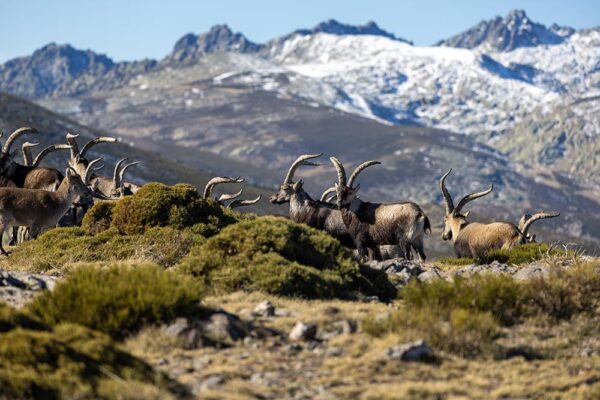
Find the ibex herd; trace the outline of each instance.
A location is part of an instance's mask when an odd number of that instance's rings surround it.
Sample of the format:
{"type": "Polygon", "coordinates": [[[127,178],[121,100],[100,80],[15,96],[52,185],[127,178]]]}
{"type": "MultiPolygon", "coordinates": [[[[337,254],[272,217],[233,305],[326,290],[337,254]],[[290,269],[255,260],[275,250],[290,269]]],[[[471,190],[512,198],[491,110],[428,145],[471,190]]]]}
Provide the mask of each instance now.
{"type": "MultiPolygon", "coordinates": [[[[140,162],[127,163],[127,157],[118,161],[111,177],[96,174],[104,157],[89,160],[87,156],[90,149],[101,143],[115,143],[116,139],[109,137],[98,137],[88,141],[80,150],[77,140],[79,135],[67,132],[66,143],[49,145],[34,158],[31,151],[38,143],[25,142],[22,146],[23,163],[17,162],[11,148],[17,139],[26,134],[37,134],[36,129],[25,127],[16,130],[9,136],[0,151],[0,233],[11,232],[11,243],[37,237],[41,233],[56,226],[73,226],[80,225],[87,210],[93,205],[94,199],[113,200],[136,193],[140,187],[123,179],[126,170],[140,162]],[[55,168],[40,166],[41,161],[49,154],[59,150],[69,150],[69,156],[65,175],[55,168]]],[[[413,251],[420,260],[425,260],[424,237],[431,229],[430,221],[420,206],[414,202],[376,203],[365,202],[358,197],[359,185],[354,184],[361,171],[381,163],[377,161],[368,161],[359,165],[348,178],[341,162],[335,156],[330,159],[337,173],[335,185],[323,192],[319,200],[314,200],[303,188],[303,182],[293,177],[300,166],[317,166],[322,164],[312,161],[323,154],[307,154],[298,157],[290,167],[278,191],[269,200],[275,204],[289,203],[289,215],[292,220],[325,231],[349,248],[354,248],[360,260],[379,260],[398,257],[412,259],[413,251]]],[[[462,198],[456,206],[445,185],[450,170],[440,179],[440,187],[445,203],[443,240],[452,240],[457,257],[482,257],[489,249],[508,248],[535,241],[535,236],[527,234],[532,223],[540,219],[558,217],[558,213],[540,213],[523,216],[518,226],[508,222],[472,223],[467,221],[468,212],[461,212],[467,203],[493,192],[493,186],[485,191],[472,193],[462,198]]],[[[250,200],[241,200],[242,191],[213,198],[213,190],[218,185],[244,182],[243,178],[215,177],[205,185],[203,196],[231,209],[258,203],[261,197],[250,200]]],[[[0,240],[0,253],[7,254],[0,240]]]]}
{"type": "MultiPolygon", "coordinates": [[[[21,241],[35,238],[41,233],[56,226],[73,226],[80,225],[87,210],[93,205],[94,199],[113,200],[135,193],[141,187],[123,179],[126,170],[140,162],[126,163],[127,157],[117,161],[112,177],[95,174],[102,168],[103,157],[89,160],[87,156],[89,150],[100,143],[115,143],[116,139],[109,137],[98,137],[88,141],[80,150],[77,142],[78,134],[66,133],[66,144],[54,144],[45,148],[34,158],[31,151],[38,143],[25,142],[22,146],[23,163],[15,162],[15,152],[11,152],[11,148],[17,139],[26,134],[38,134],[34,128],[25,127],[16,130],[8,137],[0,152],[0,232],[2,236],[7,232],[11,233],[10,243],[14,244],[21,241]],[[65,174],[54,168],[40,166],[41,161],[49,154],[59,150],[69,150],[70,155],[65,174]]],[[[257,203],[261,199],[243,200],[238,198],[242,193],[241,189],[238,193],[231,195],[223,195],[216,201],[229,208],[236,208],[257,203]]],[[[211,180],[205,188],[205,196],[210,197],[213,187],[223,183],[244,182],[239,178],[218,177],[211,180]]],[[[4,248],[0,236],[0,253],[8,255],[4,248]]]]}
{"type": "MultiPolygon", "coordinates": [[[[290,167],[277,193],[272,196],[270,201],[275,204],[289,203],[289,216],[293,221],[324,230],[348,247],[355,248],[358,256],[362,260],[381,260],[389,257],[389,248],[397,250],[391,252],[393,257],[400,255],[411,260],[413,250],[421,261],[426,259],[422,241],[426,233],[431,231],[430,221],[420,206],[413,202],[381,203],[371,203],[363,201],[358,197],[359,185],[353,184],[361,170],[381,163],[377,161],[369,161],[359,165],[348,180],[342,163],[335,157],[330,158],[337,173],[337,180],[334,186],[324,191],[319,200],[313,200],[303,188],[302,180],[294,181],[294,173],[301,166],[317,166],[322,164],[311,161],[323,154],[307,154],[299,157],[290,167]]],[[[442,240],[453,240],[456,257],[479,258],[492,249],[507,249],[517,245],[535,241],[535,235],[529,235],[528,231],[533,222],[541,219],[557,217],[558,213],[537,213],[533,215],[524,215],[518,226],[507,222],[496,222],[487,224],[467,222],[468,212],[462,213],[462,208],[468,203],[492,192],[493,186],[486,191],[469,194],[460,200],[456,207],[445,185],[445,181],[451,171],[449,171],[440,179],[440,186],[445,202],[444,230],[442,236],[442,240]]]]}

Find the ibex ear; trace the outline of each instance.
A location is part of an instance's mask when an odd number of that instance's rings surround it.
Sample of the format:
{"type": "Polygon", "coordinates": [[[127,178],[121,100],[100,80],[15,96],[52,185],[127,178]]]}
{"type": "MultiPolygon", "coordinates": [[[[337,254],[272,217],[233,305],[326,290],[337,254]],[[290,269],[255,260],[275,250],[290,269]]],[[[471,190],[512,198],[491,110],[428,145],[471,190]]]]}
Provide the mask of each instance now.
{"type": "Polygon", "coordinates": [[[470,213],[470,209],[469,211],[466,211],[463,215],[466,219],[470,213]]]}
{"type": "Polygon", "coordinates": [[[75,176],[73,175],[78,175],[76,171],[71,167],[69,165],[66,170],[66,176],[71,177],[75,176]]]}
{"type": "Polygon", "coordinates": [[[302,188],[303,184],[303,182],[304,181],[301,180],[297,181],[297,182],[293,184],[293,188],[294,190],[298,190],[302,188]]]}

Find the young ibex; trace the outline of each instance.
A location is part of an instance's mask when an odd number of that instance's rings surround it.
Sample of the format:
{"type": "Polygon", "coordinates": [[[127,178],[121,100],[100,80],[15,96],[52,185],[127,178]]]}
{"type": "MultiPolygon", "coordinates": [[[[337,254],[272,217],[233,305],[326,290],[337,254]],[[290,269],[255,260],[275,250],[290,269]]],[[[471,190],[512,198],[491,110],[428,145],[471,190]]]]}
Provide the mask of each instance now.
{"type": "Polygon", "coordinates": [[[337,158],[329,157],[337,171],[338,179],[336,186],[337,205],[339,209],[345,226],[354,241],[361,259],[370,258],[381,260],[379,245],[394,245],[403,246],[406,259],[411,259],[411,248],[416,251],[420,260],[427,259],[422,246],[425,233],[431,230],[430,221],[418,204],[411,202],[389,203],[372,203],[364,202],[356,196],[360,186],[352,187],[348,185],[344,168],[337,158]]]}
{"type": "MultiPolygon", "coordinates": [[[[69,167],[64,178],[56,192],[41,190],[18,188],[0,188],[0,232],[4,233],[9,228],[13,226],[22,226],[29,227],[30,237],[34,238],[46,230],[55,227],[60,218],[67,212],[75,198],[79,196],[84,197],[91,196],[91,192],[82,179],[73,169],[69,167]]],[[[0,242],[0,251],[4,256],[8,254],[0,242]]]]}
{"type": "MultiPolygon", "coordinates": [[[[341,215],[336,205],[321,201],[313,200],[303,188],[303,184],[302,180],[295,182],[293,180],[295,172],[300,166],[317,166],[322,164],[307,161],[321,156],[322,154],[308,154],[298,157],[291,166],[286,175],[283,182],[280,186],[279,191],[270,198],[271,203],[276,204],[290,203],[289,214],[290,219],[298,223],[304,223],[312,227],[323,230],[340,241],[346,247],[355,248],[354,242],[342,220],[341,215]]],[[[357,169],[357,174],[370,165],[374,165],[373,161],[361,164],[357,169]]]]}
{"type": "Polygon", "coordinates": [[[444,197],[446,214],[444,220],[443,240],[453,240],[456,257],[468,257],[477,258],[482,257],[488,250],[501,248],[505,249],[520,245],[535,240],[527,234],[532,223],[541,219],[558,217],[560,213],[537,213],[529,218],[523,216],[519,227],[509,222],[495,222],[487,224],[481,223],[471,223],[466,220],[469,212],[462,213],[463,207],[470,202],[491,193],[493,189],[493,185],[485,191],[472,193],[463,197],[455,207],[451,196],[446,187],[445,180],[452,170],[450,170],[440,179],[440,188],[444,197]]]}

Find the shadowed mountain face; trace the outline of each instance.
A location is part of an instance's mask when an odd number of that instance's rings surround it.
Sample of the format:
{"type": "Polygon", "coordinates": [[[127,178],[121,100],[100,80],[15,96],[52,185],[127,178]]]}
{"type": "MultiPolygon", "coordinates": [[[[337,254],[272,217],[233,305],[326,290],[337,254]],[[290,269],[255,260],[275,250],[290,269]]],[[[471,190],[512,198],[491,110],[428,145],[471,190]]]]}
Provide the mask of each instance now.
{"type": "MultiPolygon", "coordinates": [[[[478,214],[516,221],[524,212],[559,210],[562,218],[539,224],[557,229],[551,238],[577,237],[600,241],[599,178],[595,166],[598,132],[595,91],[600,90],[600,33],[596,30],[577,31],[552,25],[549,29],[533,22],[522,12],[515,11],[505,18],[489,21],[436,47],[416,47],[371,23],[355,27],[332,20],[258,45],[222,24],[201,35],[188,34],[177,42],[172,53],[160,62],[114,63],[107,58],[62,46],[38,51],[30,57],[14,60],[0,67],[0,88],[32,98],[42,105],[86,125],[114,133],[148,151],[162,153],[178,164],[196,170],[246,176],[253,185],[276,187],[291,162],[301,153],[335,154],[350,167],[368,159],[379,159],[384,165],[366,171],[360,181],[364,200],[415,200],[429,207],[434,225],[441,223],[441,198],[436,179],[452,166],[456,173],[448,182],[452,193],[462,194],[495,184],[494,194],[473,204],[478,214]],[[43,85],[33,75],[45,76],[43,85]]],[[[327,165],[299,171],[314,198],[334,182],[333,168],[327,165]]],[[[287,206],[274,209],[287,213],[287,206]]]]}
{"type": "Polygon", "coordinates": [[[540,45],[553,45],[561,43],[576,31],[572,28],[559,26],[555,24],[548,28],[541,24],[531,21],[523,10],[513,10],[505,18],[497,17],[491,20],[483,21],[472,28],[464,32],[441,41],[436,45],[472,49],[481,46],[498,51],[510,51],[522,47],[532,47],[540,45]]]}

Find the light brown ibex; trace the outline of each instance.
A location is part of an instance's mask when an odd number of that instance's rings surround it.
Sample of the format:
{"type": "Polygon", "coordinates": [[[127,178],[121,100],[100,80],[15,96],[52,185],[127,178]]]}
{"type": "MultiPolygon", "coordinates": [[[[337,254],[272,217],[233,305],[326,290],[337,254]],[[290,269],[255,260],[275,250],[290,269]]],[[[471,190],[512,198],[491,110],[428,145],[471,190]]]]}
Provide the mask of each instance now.
{"type": "Polygon", "coordinates": [[[445,202],[445,209],[444,228],[442,236],[442,240],[453,240],[456,257],[465,257],[480,258],[489,250],[502,248],[507,249],[534,240],[528,236],[528,231],[533,222],[541,219],[558,217],[560,213],[537,213],[529,218],[526,216],[521,219],[520,227],[508,222],[472,223],[467,221],[468,212],[462,213],[463,207],[470,202],[487,195],[493,191],[493,185],[485,191],[471,193],[462,198],[455,207],[452,198],[444,182],[452,170],[450,170],[440,178],[440,186],[445,202]]]}
{"type": "Polygon", "coordinates": [[[337,205],[339,209],[344,223],[355,244],[361,259],[370,258],[380,260],[381,256],[378,246],[387,245],[397,245],[403,247],[406,259],[411,259],[411,249],[416,251],[419,259],[425,260],[426,256],[424,252],[423,241],[425,233],[431,230],[429,219],[418,204],[411,202],[385,203],[371,203],[360,200],[357,196],[359,185],[353,187],[348,184],[344,167],[336,157],[329,157],[337,171],[338,179],[336,186],[337,205]]]}
{"type": "MultiPolygon", "coordinates": [[[[0,232],[4,233],[9,228],[15,226],[25,226],[30,228],[30,235],[33,239],[46,230],[55,227],[60,218],[66,213],[77,196],[90,196],[91,192],[82,179],[73,169],[69,167],[61,184],[56,192],[42,190],[18,188],[0,188],[0,232]]],[[[4,256],[8,254],[0,242],[0,251],[4,256]]]]}

